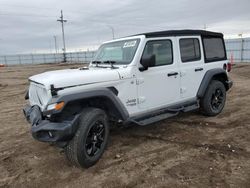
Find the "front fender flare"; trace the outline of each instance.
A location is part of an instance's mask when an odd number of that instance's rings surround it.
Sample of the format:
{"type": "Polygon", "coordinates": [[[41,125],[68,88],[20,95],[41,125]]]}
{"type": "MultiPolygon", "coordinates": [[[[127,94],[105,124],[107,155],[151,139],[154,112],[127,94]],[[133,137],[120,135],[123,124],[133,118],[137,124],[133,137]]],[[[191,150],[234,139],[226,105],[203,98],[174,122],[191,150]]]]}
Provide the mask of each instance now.
{"type": "MultiPolygon", "coordinates": [[[[70,94],[54,97],[51,99],[47,106],[50,104],[58,103],[63,101],[65,103],[64,107],[70,102],[79,100],[88,99],[95,97],[103,97],[109,99],[115,107],[118,112],[120,115],[122,120],[124,120],[128,119],[129,115],[127,110],[121,101],[110,89],[106,88],[98,88],[100,89],[95,89],[87,91],[80,92],[78,93],[70,94]]],[[[62,110],[56,111],[54,110],[50,111],[46,111],[43,113],[44,115],[49,114],[56,114],[61,112],[64,108],[60,109],[62,110]]]]}

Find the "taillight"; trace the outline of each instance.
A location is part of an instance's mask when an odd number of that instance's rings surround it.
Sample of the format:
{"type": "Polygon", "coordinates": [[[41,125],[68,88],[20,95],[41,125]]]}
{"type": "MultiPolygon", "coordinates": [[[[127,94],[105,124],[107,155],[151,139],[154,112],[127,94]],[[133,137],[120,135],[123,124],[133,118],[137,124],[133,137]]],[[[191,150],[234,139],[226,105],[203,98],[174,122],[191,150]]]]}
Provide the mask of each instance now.
{"type": "Polygon", "coordinates": [[[226,62],[223,66],[223,69],[228,72],[230,72],[232,68],[232,65],[229,61],[227,64],[226,62]]]}
{"type": "Polygon", "coordinates": [[[231,52],[230,60],[226,65],[226,69],[229,73],[231,71],[232,67],[232,66],[234,63],[234,56],[233,58],[234,54],[232,53],[231,52]]]}
{"type": "Polygon", "coordinates": [[[232,64],[233,63],[229,62],[227,64],[227,71],[230,72],[232,68],[232,64]]]}

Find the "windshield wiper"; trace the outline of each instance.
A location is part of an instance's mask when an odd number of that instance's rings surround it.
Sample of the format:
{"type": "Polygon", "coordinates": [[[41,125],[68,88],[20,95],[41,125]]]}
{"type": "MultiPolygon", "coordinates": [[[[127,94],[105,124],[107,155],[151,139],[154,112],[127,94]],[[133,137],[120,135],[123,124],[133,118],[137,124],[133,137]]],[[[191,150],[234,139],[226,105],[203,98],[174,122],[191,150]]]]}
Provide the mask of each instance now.
{"type": "Polygon", "coordinates": [[[110,64],[112,69],[118,68],[119,67],[114,67],[114,64],[117,62],[115,61],[108,60],[104,61],[100,61],[96,60],[97,61],[91,61],[93,62],[91,63],[96,65],[96,67],[108,68],[106,67],[98,66],[103,63],[104,64],[110,64]]]}
{"type": "Polygon", "coordinates": [[[118,68],[113,66],[116,62],[117,61],[106,60],[108,61],[103,61],[104,64],[110,64],[111,66],[111,68],[118,68]]]}
{"type": "Polygon", "coordinates": [[[99,67],[97,66],[103,62],[100,61],[92,61],[92,64],[96,64],[96,67],[99,67]]]}

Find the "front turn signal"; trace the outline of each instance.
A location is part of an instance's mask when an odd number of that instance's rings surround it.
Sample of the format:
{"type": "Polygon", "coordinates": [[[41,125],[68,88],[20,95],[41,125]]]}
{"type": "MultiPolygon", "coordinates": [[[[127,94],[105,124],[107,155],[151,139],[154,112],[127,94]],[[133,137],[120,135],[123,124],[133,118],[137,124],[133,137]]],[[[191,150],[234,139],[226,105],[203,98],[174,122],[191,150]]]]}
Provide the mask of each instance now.
{"type": "Polygon", "coordinates": [[[60,103],[55,103],[48,105],[47,110],[57,110],[57,111],[62,109],[64,107],[65,103],[63,102],[58,102],[60,103]]]}
{"type": "Polygon", "coordinates": [[[57,110],[57,111],[62,109],[63,108],[65,103],[64,102],[60,102],[55,105],[55,110],[57,110]]]}

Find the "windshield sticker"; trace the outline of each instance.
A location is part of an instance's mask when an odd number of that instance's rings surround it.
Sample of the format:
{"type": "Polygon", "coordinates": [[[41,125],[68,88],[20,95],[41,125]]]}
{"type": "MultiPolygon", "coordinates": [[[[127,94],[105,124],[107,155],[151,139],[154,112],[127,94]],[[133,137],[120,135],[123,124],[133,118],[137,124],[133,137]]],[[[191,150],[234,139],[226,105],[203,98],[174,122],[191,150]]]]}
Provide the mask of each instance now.
{"type": "Polygon", "coordinates": [[[123,48],[134,47],[135,46],[137,41],[128,41],[130,42],[125,42],[123,48]]]}

